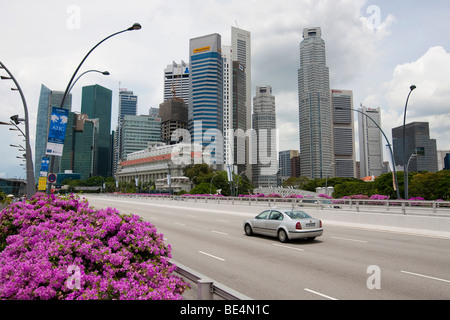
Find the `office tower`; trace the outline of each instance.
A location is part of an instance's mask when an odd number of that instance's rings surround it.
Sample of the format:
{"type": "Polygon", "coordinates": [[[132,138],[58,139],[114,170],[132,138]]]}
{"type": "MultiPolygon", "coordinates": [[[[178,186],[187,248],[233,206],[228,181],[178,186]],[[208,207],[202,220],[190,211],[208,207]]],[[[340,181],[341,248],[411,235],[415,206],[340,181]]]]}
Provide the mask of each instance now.
{"type": "Polygon", "coordinates": [[[164,101],[171,99],[177,98],[181,99],[187,103],[189,96],[189,68],[187,64],[182,60],[180,64],[177,64],[174,60],[171,65],[167,65],[166,69],[164,71],[164,101]]]}
{"type": "Polygon", "coordinates": [[[429,130],[429,122],[414,122],[405,125],[405,139],[403,139],[403,125],[392,129],[393,145],[394,158],[397,166],[404,166],[403,155],[403,144],[406,140],[406,145],[405,152],[406,150],[405,162],[409,163],[408,172],[419,172],[421,171],[438,172],[437,162],[437,154],[436,139],[430,139],[429,130]],[[416,153],[420,154],[417,156],[411,156],[416,153]]]}
{"type": "Polygon", "coordinates": [[[380,108],[369,108],[362,106],[358,110],[366,115],[358,113],[358,123],[360,155],[360,177],[361,179],[368,176],[380,176],[383,172],[383,148],[382,133],[378,127],[378,125],[381,129],[381,112],[380,108]]]}
{"type": "Polygon", "coordinates": [[[223,127],[224,151],[224,164],[229,165],[234,165],[234,141],[233,118],[233,107],[232,109],[233,101],[233,59],[232,50],[231,46],[222,46],[223,68],[223,127]]]}
{"type": "Polygon", "coordinates": [[[100,176],[107,177],[112,176],[111,159],[112,150],[111,139],[111,118],[112,96],[112,91],[99,85],[83,87],[82,92],[81,113],[87,114],[89,120],[85,120],[84,131],[75,133],[75,149],[74,172],[81,174],[82,180],[94,176],[100,176]]]}
{"type": "Polygon", "coordinates": [[[330,96],[329,73],[329,69],[326,65],[325,44],[321,37],[321,29],[318,27],[314,28],[305,28],[303,31],[303,40],[300,44],[300,67],[298,71],[299,122],[301,174],[311,179],[325,178],[327,169],[332,165],[333,159],[332,118],[330,96]]]}
{"type": "MultiPolygon", "coordinates": [[[[34,159],[34,169],[36,182],[38,182],[41,163],[42,159],[45,155],[48,139],[48,133],[52,108],[55,107],[60,108],[60,106],[64,92],[56,91],[51,90],[42,84],[40,93],[36,123],[36,131],[34,159]]],[[[70,93],[66,98],[66,100],[63,106],[64,109],[71,110],[72,97],[70,93]]],[[[53,168],[54,172],[59,172],[61,157],[54,157],[55,161],[53,168]]],[[[66,151],[64,147],[63,153],[66,151]]]]}
{"type": "Polygon", "coordinates": [[[182,100],[178,99],[169,99],[160,104],[159,111],[159,116],[161,120],[161,127],[160,140],[166,144],[175,144],[180,141],[171,141],[172,135],[175,130],[179,129],[183,129],[187,130],[188,118],[188,107],[186,103],[182,100]]]}
{"type": "Polygon", "coordinates": [[[130,115],[125,115],[122,123],[121,148],[120,154],[124,157],[129,154],[135,152],[148,148],[148,142],[161,142],[161,118],[157,116],[142,115],[138,116],[130,115]]]}
{"type": "Polygon", "coordinates": [[[194,144],[200,144],[207,149],[206,152],[211,154],[211,162],[217,164],[223,164],[223,140],[222,136],[223,122],[223,63],[221,51],[221,36],[217,33],[190,39],[190,65],[189,69],[190,75],[189,80],[188,127],[192,137],[194,144]]]}
{"type": "Polygon", "coordinates": [[[137,95],[133,95],[133,91],[128,90],[125,88],[119,88],[118,118],[114,139],[114,152],[113,167],[113,171],[116,172],[117,168],[117,164],[119,160],[124,158],[125,156],[120,153],[122,149],[121,144],[121,129],[123,120],[125,115],[130,115],[137,116],[137,103],[138,99],[137,95]]]}
{"type": "Polygon", "coordinates": [[[448,166],[446,169],[445,164],[446,166],[445,158],[450,154],[450,150],[438,150],[437,153],[437,159],[438,171],[445,169],[449,170],[448,166]]]}
{"type": "Polygon", "coordinates": [[[272,90],[271,86],[258,86],[256,89],[256,95],[253,100],[253,128],[256,133],[256,144],[253,140],[252,148],[253,178],[252,180],[255,187],[264,187],[277,186],[277,182],[278,160],[276,122],[275,98],[272,94],[272,90]]]}
{"type": "Polygon", "coordinates": [[[296,172],[297,171],[295,167],[295,158],[293,162],[292,159],[296,157],[298,158],[299,154],[298,150],[287,150],[283,151],[279,151],[279,175],[283,181],[293,176],[296,172]]]}
{"type": "MultiPolygon", "coordinates": [[[[231,29],[231,40],[232,44],[233,60],[238,62],[244,67],[245,79],[245,129],[243,128],[245,132],[252,128],[252,86],[251,82],[252,78],[251,57],[251,32],[239,28],[233,27],[231,29]]],[[[246,170],[246,175],[251,179],[252,172],[249,158],[250,146],[245,144],[245,159],[237,162],[240,164],[243,160],[247,163],[246,170]]],[[[239,112],[244,116],[244,112],[240,111],[239,112]]],[[[238,169],[241,173],[242,166],[238,169]]]]}
{"type": "Polygon", "coordinates": [[[246,129],[250,129],[252,125],[251,122],[251,116],[252,112],[251,105],[251,78],[251,33],[248,31],[234,27],[232,27],[232,37],[231,35],[232,44],[233,60],[238,61],[242,64],[244,68],[245,78],[245,94],[246,98],[245,103],[246,125],[246,129]]]}
{"type": "Polygon", "coordinates": [[[355,178],[355,163],[356,159],[354,149],[355,143],[353,109],[353,92],[349,90],[331,90],[331,101],[333,116],[333,128],[334,150],[334,160],[328,172],[328,176],[355,178]]]}

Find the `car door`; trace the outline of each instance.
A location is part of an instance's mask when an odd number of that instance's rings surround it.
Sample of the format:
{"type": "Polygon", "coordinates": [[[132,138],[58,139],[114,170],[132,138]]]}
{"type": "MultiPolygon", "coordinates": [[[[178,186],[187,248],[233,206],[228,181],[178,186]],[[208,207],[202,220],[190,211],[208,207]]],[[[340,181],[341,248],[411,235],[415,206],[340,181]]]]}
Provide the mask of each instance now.
{"type": "Polygon", "coordinates": [[[270,214],[271,210],[266,210],[262,212],[252,220],[252,228],[254,233],[256,233],[266,235],[267,233],[266,226],[266,222],[270,214]]]}
{"type": "Polygon", "coordinates": [[[281,223],[283,222],[283,215],[280,211],[276,210],[271,210],[271,212],[268,218],[265,222],[265,228],[267,232],[268,235],[276,237],[277,236],[277,232],[281,223]]]}

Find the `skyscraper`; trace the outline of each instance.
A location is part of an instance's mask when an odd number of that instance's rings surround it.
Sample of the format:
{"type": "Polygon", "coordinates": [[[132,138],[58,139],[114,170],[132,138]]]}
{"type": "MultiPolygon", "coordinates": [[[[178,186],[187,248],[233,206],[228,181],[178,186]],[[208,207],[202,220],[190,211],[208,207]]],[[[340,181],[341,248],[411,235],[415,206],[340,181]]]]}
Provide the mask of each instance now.
{"type": "Polygon", "coordinates": [[[116,172],[118,160],[125,158],[125,155],[121,154],[122,147],[121,145],[122,137],[121,139],[122,127],[122,123],[125,115],[137,116],[137,103],[138,99],[137,95],[134,95],[133,91],[128,90],[125,88],[119,88],[118,120],[114,137],[114,148],[113,171],[116,172]]]}
{"type": "Polygon", "coordinates": [[[353,178],[356,176],[355,171],[355,163],[356,161],[354,149],[355,144],[353,112],[353,92],[349,90],[332,90],[331,94],[333,118],[334,154],[334,164],[329,168],[328,177],[333,176],[333,170],[336,177],[344,177],[353,178]]]}
{"type": "MultiPolygon", "coordinates": [[[[51,90],[42,84],[40,94],[37,114],[35,148],[34,157],[35,155],[34,164],[35,180],[38,182],[41,163],[42,159],[45,155],[48,138],[48,132],[52,108],[55,107],[59,108],[61,103],[64,92],[56,91],[51,90]]],[[[69,110],[71,110],[72,97],[70,93],[66,98],[63,108],[69,110]]],[[[59,172],[60,163],[61,157],[55,157],[56,163],[53,164],[53,169],[55,172],[59,172]]]]}
{"type": "MultiPolygon", "coordinates": [[[[252,89],[251,47],[251,32],[239,28],[231,27],[231,40],[232,44],[231,47],[233,55],[233,61],[237,61],[242,65],[245,76],[244,83],[242,83],[242,80],[238,80],[241,84],[245,86],[245,92],[239,95],[245,99],[245,104],[241,107],[246,109],[238,111],[245,120],[238,120],[241,124],[235,129],[239,129],[241,128],[246,131],[252,128],[252,97],[251,93],[252,89]],[[242,128],[242,125],[246,126],[242,128]]],[[[237,146],[237,148],[243,148],[245,157],[242,161],[237,161],[239,164],[243,161],[247,163],[246,172],[247,177],[251,178],[252,172],[249,159],[250,145],[237,146]]],[[[243,169],[242,165],[239,171],[243,169]]]]}
{"type": "Polygon", "coordinates": [[[81,174],[82,180],[93,176],[100,176],[107,177],[112,176],[111,159],[112,154],[111,137],[111,118],[112,96],[112,91],[99,85],[83,86],[82,93],[81,113],[86,114],[90,120],[85,123],[83,132],[75,132],[75,150],[74,171],[81,174]]]}
{"type": "Polygon", "coordinates": [[[130,115],[125,115],[122,123],[121,146],[121,153],[125,159],[128,154],[148,148],[148,142],[161,142],[161,118],[158,116],[142,115],[138,116],[130,115]]]}
{"type": "Polygon", "coordinates": [[[189,96],[189,68],[187,64],[182,60],[179,64],[174,61],[171,65],[167,65],[166,69],[164,71],[164,101],[175,98],[181,99],[187,103],[189,96]]]}
{"type": "Polygon", "coordinates": [[[223,140],[222,136],[223,122],[223,64],[221,50],[221,36],[217,33],[190,39],[190,65],[189,69],[190,75],[189,80],[188,129],[195,144],[200,144],[208,148],[207,152],[211,152],[212,162],[218,164],[223,164],[223,140]]]}
{"type": "Polygon", "coordinates": [[[434,172],[438,172],[437,148],[435,139],[430,139],[429,128],[429,122],[414,122],[405,125],[405,139],[403,139],[403,125],[392,129],[393,145],[395,161],[397,166],[403,166],[404,163],[403,158],[403,141],[406,141],[406,147],[405,149],[406,153],[405,162],[407,163],[411,159],[408,169],[408,171],[413,172],[427,171],[434,172]],[[416,154],[420,150],[425,153],[412,158],[411,155],[416,154]]]}
{"type": "Polygon", "coordinates": [[[325,44],[321,37],[321,30],[318,26],[314,28],[305,28],[303,31],[303,40],[300,44],[300,67],[298,71],[299,122],[300,150],[300,158],[301,174],[312,179],[322,178],[326,176],[326,170],[332,165],[333,159],[332,116],[330,98],[329,69],[326,65],[325,44]]]}
{"type": "Polygon", "coordinates": [[[358,113],[358,115],[360,158],[360,177],[363,178],[369,176],[380,176],[383,172],[383,160],[382,137],[382,133],[373,121],[375,121],[381,128],[381,113],[380,108],[369,108],[363,106],[358,110],[368,116],[358,113]]]}
{"type": "Polygon", "coordinates": [[[252,151],[253,175],[252,179],[254,187],[264,187],[277,186],[278,157],[277,144],[276,119],[275,102],[275,98],[272,94],[272,90],[271,86],[258,86],[256,89],[256,95],[253,100],[253,105],[254,109],[253,116],[253,128],[256,134],[256,143],[252,144],[252,151]]]}

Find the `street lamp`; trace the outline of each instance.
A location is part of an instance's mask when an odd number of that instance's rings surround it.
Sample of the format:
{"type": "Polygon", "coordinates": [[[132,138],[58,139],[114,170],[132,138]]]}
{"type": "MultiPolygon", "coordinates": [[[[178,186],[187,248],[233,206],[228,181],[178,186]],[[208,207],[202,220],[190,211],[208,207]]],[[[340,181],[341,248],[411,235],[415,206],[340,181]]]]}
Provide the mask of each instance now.
{"type": "Polygon", "coordinates": [[[395,160],[394,158],[391,144],[388,139],[385,133],[384,132],[375,120],[365,113],[359,110],[351,108],[335,107],[336,110],[351,110],[359,113],[365,116],[371,120],[377,127],[380,130],[384,137],[386,141],[389,148],[393,165],[394,178],[395,182],[396,191],[397,195],[397,199],[400,199],[397,176],[396,169],[395,160]]]}
{"type": "Polygon", "coordinates": [[[212,195],[212,182],[215,176],[219,174],[217,173],[215,173],[211,179],[210,184],[210,195],[212,195]]]}
{"type": "Polygon", "coordinates": [[[64,93],[60,106],[62,108],[64,104],[66,98],[70,90],[75,77],[81,66],[93,50],[95,49],[102,43],[108,39],[114,36],[122,33],[128,31],[139,30],[143,27],[138,23],[134,23],[132,26],[126,29],[112,34],[105,38],[99,42],[93,47],[90,50],[82,60],[76,69],[69,82],[64,93]]]}
{"type": "MultiPolygon", "coordinates": [[[[143,27],[138,23],[134,23],[131,27],[128,28],[118,32],[112,34],[108,36],[99,42],[93,47],[89,50],[89,51],[84,57],[76,69],[67,85],[66,89],[63,95],[63,97],[61,101],[60,108],[63,108],[66,98],[68,94],[72,87],[72,83],[74,83],[74,79],[77,73],[84,62],[93,50],[95,49],[102,43],[108,39],[112,37],[127,31],[139,30],[143,27]]],[[[51,156],[50,165],[50,170],[53,171],[54,162],[55,156],[53,155],[51,156]]],[[[51,191],[47,190],[47,194],[51,191]]]]}
{"type": "Polygon", "coordinates": [[[32,154],[30,143],[29,118],[28,113],[28,109],[25,97],[23,92],[19,84],[10,71],[6,67],[1,61],[0,64],[0,68],[3,69],[8,73],[9,77],[1,76],[1,80],[13,80],[16,86],[16,88],[19,92],[21,97],[24,109],[24,113],[25,133],[24,135],[26,144],[26,167],[27,189],[27,197],[30,198],[34,196],[35,192],[35,181],[32,154]]]}
{"type": "Polygon", "coordinates": [[[109,75],[111,74],[107,71],[92,70],[88,70],[84,72],[79,76],[78,76],[76,80],[73,82],[68,91],[68,95],[69,94],[76,83],[84,74],[91,72],[95,72],[100,73],[104,75],[109,75]]]}
{"type": "Polygon", "coordinates": [[[405,129],[407,107],[410,95],[411,95],[412,91],[416,89],[416,85],[411,85],[410,87],[410,91],[407,97],[404,111],[403,128],[403,154],[403,158],[404,178],[404,189],[405,199],[403,200],[408,200],[407,181],[406,182],[407,176],[406,171],[407,169],[406,156],[406,142],[405,138],[406,134],[406,127],[405,129]]]}

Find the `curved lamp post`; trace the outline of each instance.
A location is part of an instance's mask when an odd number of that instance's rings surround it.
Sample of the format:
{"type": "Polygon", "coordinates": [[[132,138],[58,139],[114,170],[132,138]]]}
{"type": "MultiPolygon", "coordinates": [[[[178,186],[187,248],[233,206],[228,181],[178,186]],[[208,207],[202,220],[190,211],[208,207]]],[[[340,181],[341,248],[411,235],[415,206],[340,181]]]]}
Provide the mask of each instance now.
{"type": "Polygon", "coordinates": [[[394,177],[396,190],[397,195],[397,199],[400,199],[397,176],[396,169],[395,159],[394,158],[391,144],[388,139],[384,132],[375,120],[365,113],[356,109],[339,107],[335,107],[335,109],[340,110],[351,110],[359,113],[365,116],[371,120],[377,127],[380,130],[384,137],[386,141],[389,148],[392,160],[393,166],[394,177]]]}
{"type": "Polygon", "coordinates": [[[104,75],[109,75],[111,74],[107,71],[102,71],[104,72],[97,70],[87,70],[77,77],[77,79],[73,82],[68,91],[67,94],[69,94],[76,83],[81,77],[87,73],[91,72],[95,72],[100,73],[104,75]]]}
{"type": "MultiPolygon", "coordinates": [[[[22,101],[24,109],[24,114],[25,134],[24,134],[26,145],[26,163],[27,191],[27,198],[29,199],[34,196],[36,191],[35,184],[34,170],[33,166],[32,153],[30,143],[29,120],[27,103],[23,92],[20,86],[10,71],[6,67],[1,61],[0,63],[0,68],[4,69],[8,73],[9,77],[1,76],[1,79],[11,79],[15,84],[20,94],[22,101]]],[[[10,90],[16,90],[14,87],[10,90]]]]}
{"type": "MultiPolygon", "coordinates": [[[[131,27],[128,28],[118,32],[112,34],[108,36],[99,42],[93,47],[89,50],[89,51],[84,57],[76,69],[67,85],[67,86],[60,104],[60,109],[61,107],[62,109],[66,99],[69,92],[72,88],[74,83],[74,79],[77,73],[84,62],[93,50],[94,50],[101,44],[105,41],[112,37],[117,35],[128,31],[139,30],[143,27],[138,23],[134,23],[131,27]]],[[[51,156],[50,165],[50,170],[53,171],[54,161],[55,163],[54,158],[56,156],[51,156]]],[[[50,188],[48,188],[47,191],[48,195],[50,192],[50,188]]]]}
{"type": "Polygon", "coordinates": [[[416,89],[416,85],[411,85],[410,87],[410,91],[407,97],[407,98],[404,111],[403,128],[402,136],[403,140],[403,158],[404,178],[404,189],[405,199],[403,200],[409,200],[407,199],[408,195],[408,192],[407,187],[408,189],[407,175],[406,171],[407,171],[406,150],[406,142],[405,138],[406,134],[406,126],[405,128],[406,122],[406,115],[408,103],[412,91],[416,89]]]}
{"type": "Polygon", "coordinates": [[[72,83],[77,73],[84,62],[93,50],[94,50],[102,43],[108,39],[114,36],[122,33],[128,31],[139,30],[143,27],[138,23],[134,23],[132,26],[126,29],[112,34],[105,38],[99,42],[92,48],[90,50],[82,60],[76,69],[69,82],[64,93],[60,106],[62,108],[64,104],[66,97],[72,86],[72,83]]]}

